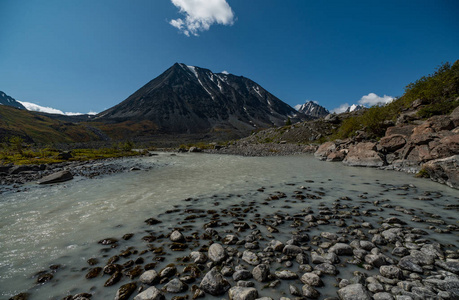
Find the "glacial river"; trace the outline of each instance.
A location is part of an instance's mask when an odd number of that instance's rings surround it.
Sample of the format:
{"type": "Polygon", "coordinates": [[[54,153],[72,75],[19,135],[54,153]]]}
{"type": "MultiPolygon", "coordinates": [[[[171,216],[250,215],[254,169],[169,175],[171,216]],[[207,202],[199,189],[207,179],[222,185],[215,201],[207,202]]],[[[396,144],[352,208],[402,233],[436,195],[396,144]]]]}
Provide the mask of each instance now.
{"type": "MultiPolygon", "coordinates": [[[[140,233],[146,219],[159,216],[163,223],[168,223],[168,215],[160,215],[166,211],[185,204],[185,198],[200,199],[194,202],[197,207],[208,209],[214,206],[215,196],[225,205],[243,199],[250,201],[263,201],[263,197],[256,190],[263,186],[269,191],[293,191],[293,186],[305,185],[312,190],[321,190],[326,193],[320,203],[330,203],[343,196],[360,200],[363,193],[369,201],[386,200],[409,209],[419,209],[440,215],[450,223],[457,225],[458,211],[443,209],[447,205],[459,205],[458,191],[425,179],[416,179],[412,175],[391,171],[383,171],[374,169],[346,167],[339,163],[321,162],[308,155],[284,157],[245,157],[221,155],[156,153],[159,155],[146,158],[132,158],[154,166],[148,170],[135,171],[91,179],[77,178],[69,182],[48,186],[30,184],[27,192],[0,194],[0,299],[5,299],[22,292],[31,293],[30,299],[62,299],[65,295],[92,291],[95,295],[92,299],[113,299],[118,287],[102,287],[106,278],[98,283],[85,279],[81,270],[89,258],[99,255],[101,247],[96,241],[109,237],[121,237],[127,233],[140,233]],[[36,285],[33,275],[42,270],[49,270],[50,265],[61,265],[52,281],[42,285],[36,285]],[[412,185],[408,191],[404,192],[396,188],[408,184],[412,185]],[[433,201],[421,201],[423,195],[433,195],[433,201]]],[[[439,236],[439,241],[459,245],[457,231],[446,238],[439,236]]],[[[281,205],[277,203],[270,206],[263,206],[262,210],[280,210],[281,205]]],[[[292,208],[301,210],[298,203],[292,208]]]]}

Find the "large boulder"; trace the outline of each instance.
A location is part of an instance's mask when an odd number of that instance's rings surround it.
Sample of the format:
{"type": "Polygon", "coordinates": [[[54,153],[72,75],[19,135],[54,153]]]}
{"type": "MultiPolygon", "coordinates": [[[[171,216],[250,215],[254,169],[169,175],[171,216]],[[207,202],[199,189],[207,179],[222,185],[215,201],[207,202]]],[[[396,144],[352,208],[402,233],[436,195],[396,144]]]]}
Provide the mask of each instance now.
{"type": "Polygon", "coordinates": [[[216,263],[220,263],[224,261],[228,256],[226,251],[221,244],[217,243],[215,243],[211,245],[208,250],[208,257],[213,261],[216,263]]]}
{"type": "Polygon", "coordinates": [[[67,170],[63,170],[65,171],[60,171],[44,177],[39,180],[38,183],[41,184],[50,184],[68,181],[74,178],[71,172],[67,170]]]}
{"type": "Polygon", "coordinates": [[[455,155],[447,158],[433,160],[428,162],[423,165],[423,167],[428,173],[431,179],[434,181],[445,184],[453,188],[459,189],[459,155],[455,155]]]}
{"type": "Polygon", "coordinates": [[[395,135],[386,136],[384,137],[379,141],[378,148],[379,149],[384,152],[393,152],[403,147],[406,143],[406,139],[403,135],[397,134],[393,134],[395,135]]]}
{"type": "Polygon", "coordinates": [[[346,157],[343,161],[344,164],[351,166],[374,167],[380,167],[384,165],[384,162],[379,153],[375,151],[376,147],[376,143],[368,142],[359,143],[349,148],[349,152],[346,157]]]}
{"type": "Polygon", "coordinates": [[[336,144],[333,142],[326,142],[322,144],[321,144],[317,150],[314,154],[315,157],[321,160],[326,160],[329,154],[330,154],[336,150],[336,144]]]}

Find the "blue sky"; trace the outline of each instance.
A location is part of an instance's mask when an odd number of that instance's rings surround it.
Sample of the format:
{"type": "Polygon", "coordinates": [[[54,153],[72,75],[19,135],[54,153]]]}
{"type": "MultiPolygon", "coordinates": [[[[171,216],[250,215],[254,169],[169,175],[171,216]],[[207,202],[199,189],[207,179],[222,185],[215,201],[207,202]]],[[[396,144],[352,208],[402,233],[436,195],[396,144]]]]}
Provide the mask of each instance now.
{"type": "Polygon", "coordinates": [[[382,1],[234,0],[68,0],[0,0],[0,89],[17,100],[26,101],[68,112],[99,112],[117,104],[176,62],[207,68],[215,72],[225,71],[250,78],[291,106],[313,100],[331,110],[345,103],[357,103],[364,97],[401,96],[407,84],[434,71],[440,63],[459,59],[459,1],[388,0],[382,1]]]}

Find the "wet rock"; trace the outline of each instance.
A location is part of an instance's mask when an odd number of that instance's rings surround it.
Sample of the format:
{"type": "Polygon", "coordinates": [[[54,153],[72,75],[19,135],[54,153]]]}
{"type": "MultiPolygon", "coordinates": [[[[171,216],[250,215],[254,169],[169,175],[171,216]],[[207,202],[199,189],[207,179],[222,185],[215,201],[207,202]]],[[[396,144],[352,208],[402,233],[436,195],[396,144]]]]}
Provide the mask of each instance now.
{"type": "Polygon", "coordinates": [[[145,219],[145,223],[147,223],[149,225],[155,225],[163,222],[154,218],[150,218],[146,220],[145,219]]]}
{"type": "Polygon", "coordinates": [[[272,240],[269,244],[274,250],[274,251],[281,252],[284,250],[282,249],[286,246],[281,242],[276,240],[272,240]]]}
{"type": "Polygon", "coordinates": [[[31,294],[25,293],[21,293],[19,294],[14,296],[8,299],[11,300],[28,300],[30,295],[31,294]]]}
{"type": "Polygon", "coordinates": [[[206,274],[202,280],[200,284],[200,289],[201,289],[205,292],[214,296],[218,296],[224,294],[230,287],[230,285],[217,270],[218,269],[214,268],[206,274]]]}
{"type": "Polygon", "coordinates": [[[371,265],[378,268],[384,265],[388,265],[392,263],[392,261],[386,256],[382,254],[369,254],[365,256],[365,262],[366,262],[371,265]]]}
{"type": "Polygon", "coordinates": [[[41,184],[50,184],[64,182],[73,179],[73,176],[71,172],[70,171],[64,170],[65,171],[60,171],[44,177],[39,180],[38,183],[41,184]]]}
{"type": "Polygon", "coordinates": [[[410,256],[406,256],[401,258],[398,264],[398,267],[404,270],[405,270],[418,273],[422,273],[423,271],[423,269],[418,265],[418,261],[414,258],[410,256]]]}
{"type": "Polygon", "coordinates": [[[394,300],[393,296],[390,293],[386,292],[378,292],[380,293],[376,293],[373,295],[373,299],[376,300],[394,300]]]}
{"type": "Polygon", "coordinates": [[[252,273],[250,271],[246,270],[236,270],[238,271],[234,272],[232,276],[234,281],[236,281],[248,279],[252,277],[252,273]]]}
{"type": "Polygon", "coordinates": [[[436,255],[432,254],[428,254],[428,253],[417,250],[411,250],[410,252],[410,256],[413,257],[414,261],[415,261],[420,265],[430,265],[434,264],[436,255]]]}
{"type": "Polygon", "coordinates": [[[445,261],[447,262],[437,260],[434,264],[448,271],[459,275],[459,261],[455,260],[457,261],[450,260],[452,261],[445,261]]]}
{"type": "Polygon", "coordinates": [[[297,255],[296,255],[295,259],[297,263],[301,265],[309,263],[309,259],[307,255],[302,253],[301,253],[297,255]]]}
{"type": "Polygon", "coordinates": [[[105,238],[107,239],[103,239],[98,242],[99,244],[106,245],[110,245],[114,244],[118,242],[118,240],[114,238],[105,238]]]}
{"type": "Polygon", "coordinates": [[[297,287],[293,285],[290,284],[289,287],[289,291],[291,295],[296,296],[301,296],[303,295],[301,290],[297,287]]]}
{"type": "Polygon", "coordinates": [[[188,286],[177,278],[175,278],[168,282],[163,288],[163,290],[168,292],[171,293],[180,293],[188,289],[188,286]]]}
{"type": "Polygon", "coordinates": [[[47,282],[51,280],[52,278],[53,280],[53,275],[49,273],[44,273],[46,274],[43,274],[39,276],[38,277],[36,281],[38,284],[42,284],[47,282]]]}
{"type": "Polygon", "coordinates": [[[383,265],[385,266],[381,266],[379,270],[381,275],[388,278],[393,279],[401,279],[403,278],[403,274],[401,269],[395,266],[391,265],[383,265]]]}
{"type": "Polygon", "coordinates": [[[328,251],[337,255],[353,255],[353,251],[352,247],[347,244],[343,243],[337,243],[331,247],[328,251]]]}
{"type": "Polygon", "coordinates": [[[173,276],[177,273],[177,268],[173,265],[169,265],[162,269],[159,274],[160,278],[169,278],[173,276]]]}
{"type": "Polygon", "coordinates": [[[321,237],[322,237],[329,240],[337,240],[338,237],[337,234],[329,232],[321,232],[321,237]]]}
{"type": "Polygon", "coordinates": [[[254,279],[260,282],[264,282],[268,280],[269,278],[270,273],[270,269],[268,265],[266,264],[258,264],[252,271],[252,275],[254,279]]]}
{"type": "Polygon", "coordinates": [[[257,298],[258,296],[258,292],[255,288],[251,287],[244,287],[236,286],[229,289],[228,294],[230,300],[253,300],[257,298]]]}
{"type": "Polygon", "coordinates": [[[236,244],[239,240],[237,236],[233,235],[228,235],[223,239],[223,243],[227,245],[232,245],[236,244]]]}
{"type": "Polygon", "coordinates": [[[181,232],[176,230],[172,232],[169,238],[170,238],[171,241],[177,243],[182,243],[186,242],[185,238],[181,232]]]}
{"type": "Polygon", "coordinates": [[[404,247],[395,247],[392,251],[392,255],[401,257],[409,255],[409,253],[410,253],[408,249],[404,247]]]}
{"type": "Polygon", "coordinates": [[[144,284],[151,285],[159,278],[157,272],[154,270],[149,270],[145,272],[140,276],[139,281],[144,284]]]}
{"type": "Polygon", "coordinates": [[[284,247],[282,253],[286,255],[295,256],[302,253],[302,249],[300,247],[293,245],[288,245],[284,247]]]}
{"type": "Polygon", "coordinates": [[[119,282],[122,277],[122,273],[119,271],[115,271],[109,279],[105,282],[104,286],[106,287],[111,286],[119,282]]]}
{"type": "Polygon", "coordinates": [[[335,275],[338,274],[338,271],[334,265],[327,263],[321,263],[323,264],[316,265],[314,268],[314,270],[319,271],[323,273],[331,275],[335,275]]]}
{"type": "Polygon", "coordinates": [[[227,252],[225,250],[222,245],[218,243],[215,243],[211,245],[208,250],[208,256],[212,261],[216,263],[220,263],[224,261],[228,256],[227,252]]]}
{"type": "Polygon", "coordinates": [[[114,299],[117,300],[125,300],[129,299],[129,298],[136,289],[137,287],[138,286],[134,283],[129,283],[124,285],[119,288],[114,299]]]}
{"type": "Polygon", "coordinates": [[[284,280],[290,280],[297,279],[298,277],[298,275],[296,273],[289,270],[282,270],[280,271],[276,271],[275,274],[277,278],[284,280]]]}
{"type": "Polygon", "coordinates": [[[260,258],[253,252],[249,250],[245,250],[243,253],[242,258],[244,261],[251,265],[255,265],[255,266],[261,263],[260,258]]]}
{"type": "Polygon", "coordinates": [[[302,282],[311,286],[318,287],[323,286],[323,283],[319,276],[317,274],[308,272],[302,275],[301,279],[300,277],[301,282],[302,282]]]}
{"type": "Polygon", "coordinates": [[[303,295],[307,298],[315,299],[319,298],[320,294],[320,293],[311,286],[307,284],[304,284],[302,288],[303,295]]]}
{"type": "Polygon", "coordinates": [[[365,287],[361,284],[352,284],[340,289],[337,291],[338,295],[341,300],[371,300],[371,298],[370,294],[365,287]]]}
{"type": "Polygon", "coordinates": [[[207,262],[207,257],[204,253],[196,251],[194,251],[190,253],[190,257],[193,262],[199,264],[203,264],[207,262]]]}
{"type": "Polygon", "coordinates": [[[160,290],[155,287],[151,287],[134,297],[134,300],[165,300],[165,299],[164,295],[160,292],[160,290]]]}
{"type": "Polygon", "coordinates": [[[95,267],[97,268],[93,268],[89,270],[85,277],[85,278],[90,279],[97,277],[101,273],[103,269],[100,267],[95,267]]]}

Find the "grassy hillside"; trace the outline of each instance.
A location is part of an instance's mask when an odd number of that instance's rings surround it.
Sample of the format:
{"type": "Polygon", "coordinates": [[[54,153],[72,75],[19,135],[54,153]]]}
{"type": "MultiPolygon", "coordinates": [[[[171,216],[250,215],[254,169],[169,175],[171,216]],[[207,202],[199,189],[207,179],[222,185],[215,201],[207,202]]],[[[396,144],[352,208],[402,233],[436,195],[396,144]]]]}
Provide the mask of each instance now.
{"type": "Polygon", "coordinates": [[[0,105],[0,142],[16,136],[22,138],[26,143],[46,144],[80,142],[86,142],[99,139],[98,137],[84,126],[76,124],[55,120],[48,117],[24,110],[17,109],[12,107],[0,105]]]}
{"type": "Polygon", "coordinates": [[[422,105],[416,115],[420,118],[428,118],[435,115],[449,114],[455,108],[459,105],[459,60],[452,64],[446,63],[438,67],[434,73],[423,77],[414,82],[407,85],[403,96],[389,104],[384,106],[376,106],[369,109],[361,115],[352,117],[343,121],[333,138],[346,138],[355,135],[357,131],[362,130],[366,131],[371,137],[379,137],[383,136],[388,125],[396,121],[400,114],[412,107],[414,102],[417,101],[422,105]]]}

